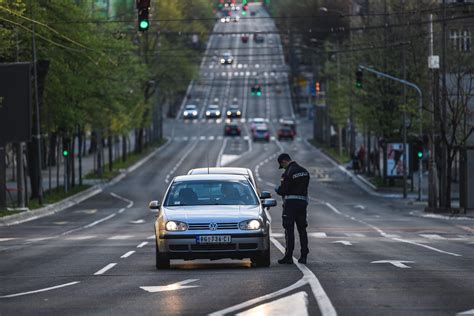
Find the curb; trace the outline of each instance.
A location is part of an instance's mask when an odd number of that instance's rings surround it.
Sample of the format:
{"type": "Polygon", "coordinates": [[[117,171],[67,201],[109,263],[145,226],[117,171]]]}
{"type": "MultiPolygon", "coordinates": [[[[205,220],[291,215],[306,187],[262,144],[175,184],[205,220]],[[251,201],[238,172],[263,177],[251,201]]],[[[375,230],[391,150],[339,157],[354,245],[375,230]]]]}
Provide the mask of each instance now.
{"type": "MultiPolygon", "coordinates": [[[[311,146],[330,162],[342,172],[348,176],[354,183],[369,194],[373,196],[390,199],[399,199],[403,197],[403,194],[393,193],[381,193],[376,191],[376,187],[371,183],[361,176],[353,173],[349,171],[341,165],[333,158],[321,149],[312,144],[306,139],[304,141],[310,146],[311,146]]],[[[407,198],[416,199],[416,196],[409,194],[407,198]]]]}
{"type": "Polygon", "coordinates": [[[14,225],[26,222],[47,216],[55,214],[80,203],[102,192],[107,187],[114,185],[124,179],[127,175],[135,170],[145,163],[161,150],[167,147],[171,141],[167,138],[166,142],[122,172],[114,178],[107,182],[102,184],[97,184],[83,191],[55,203],[47,205],[41,208],[7,216],[0,218],[0,227],[14,225]]]}

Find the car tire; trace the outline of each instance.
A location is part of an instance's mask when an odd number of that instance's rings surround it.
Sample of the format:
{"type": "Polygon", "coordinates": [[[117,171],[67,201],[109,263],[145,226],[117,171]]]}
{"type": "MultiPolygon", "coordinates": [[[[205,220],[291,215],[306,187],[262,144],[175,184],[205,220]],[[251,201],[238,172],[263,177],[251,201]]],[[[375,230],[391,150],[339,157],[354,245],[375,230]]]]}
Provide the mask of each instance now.
{"type": "Polygon", "coordinates": [[[268,245],[268,249],[265,251],[260,255],[256,257],[251,260],[253,264],[257,267],[270,267],[271,263],[270,246],[271,245],[268,245]]]}
{"type": "Polygon", "coordinates": [[[165,269],[169,269],[170,267],[170,259],[163,256],[159,251],[157,241],[156,243],[156,269],[158,270],[165,269]]]}

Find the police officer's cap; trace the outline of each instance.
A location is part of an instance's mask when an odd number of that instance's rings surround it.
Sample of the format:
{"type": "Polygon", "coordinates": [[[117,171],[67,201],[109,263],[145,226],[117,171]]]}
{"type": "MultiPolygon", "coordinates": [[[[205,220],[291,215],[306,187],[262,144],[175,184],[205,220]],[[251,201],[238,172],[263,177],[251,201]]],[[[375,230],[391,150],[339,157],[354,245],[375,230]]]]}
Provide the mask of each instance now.
{"type": "Polygon", "coordinates": [[[277,160],[280,165],[279,164],[279,169],[280,169],[284,168],[281,166],[281,162],[285,160],[288,161],[292,161],[291,157],[287,153],[283,153],[278,156],[277,160]]]}

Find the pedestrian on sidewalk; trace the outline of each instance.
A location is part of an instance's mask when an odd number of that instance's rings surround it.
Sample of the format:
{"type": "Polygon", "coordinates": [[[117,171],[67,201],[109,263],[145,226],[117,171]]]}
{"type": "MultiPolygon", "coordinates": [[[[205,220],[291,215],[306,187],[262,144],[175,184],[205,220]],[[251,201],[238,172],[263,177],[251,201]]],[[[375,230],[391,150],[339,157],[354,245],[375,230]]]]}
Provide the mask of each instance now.
{"type": "Polygon", "coordinates": [[[277,262],[280,264],[293,264],[292,258],[295,245],[294,232],[295,223],[298,230],[301,248],[301,255],[298,262],[306,264],[307,256],[309,252],[308,243],[307,230],[306,232],[307,222],[308,188],[310,177],[309,172],[304,168],[291,159],[288,153],[281,153],[277,159],[279,164],[279,169],[285,169],[280,181],[280,186],[275,189],[276,193],[282,197],[284,201],[283,204],[282,223],[285,233],[286,248],[284,257],[277,262]]]}
{"type": "Polygon", "coordinates": [[[361,144],[357,153],[357,157],[359,162],[359,169],[360,173],[363,173],[365,168],[365,148],[363,144],[361,144]]]}

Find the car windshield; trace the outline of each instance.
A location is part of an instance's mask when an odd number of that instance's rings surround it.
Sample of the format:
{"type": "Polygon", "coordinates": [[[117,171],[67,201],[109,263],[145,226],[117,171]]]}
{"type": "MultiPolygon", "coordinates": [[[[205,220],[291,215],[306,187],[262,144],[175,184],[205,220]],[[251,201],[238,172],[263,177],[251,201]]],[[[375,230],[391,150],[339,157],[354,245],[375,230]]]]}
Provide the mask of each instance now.
{"type": "Polygon", "coordinates": [[[199,180],[195,181],[186,181],[173,183],[165,199],[164,206],[170,207],[177,206],[210,205],[258,205],[259,201],[248,181],[244,180],[227,181],[221,180],[199,180]]]}
{"type": "Polygon", "coordinates": [[[187,105],[185,109],[188,110],[195,110],[196,108],[196,106],[192,105],[188,105],[188,107],[187,105]]]}
{"type": "Polygon", "coordinates": [[[207,108],[210,110],[217,110],[218,108],[218,106],[212,105],[207,108]]]}

